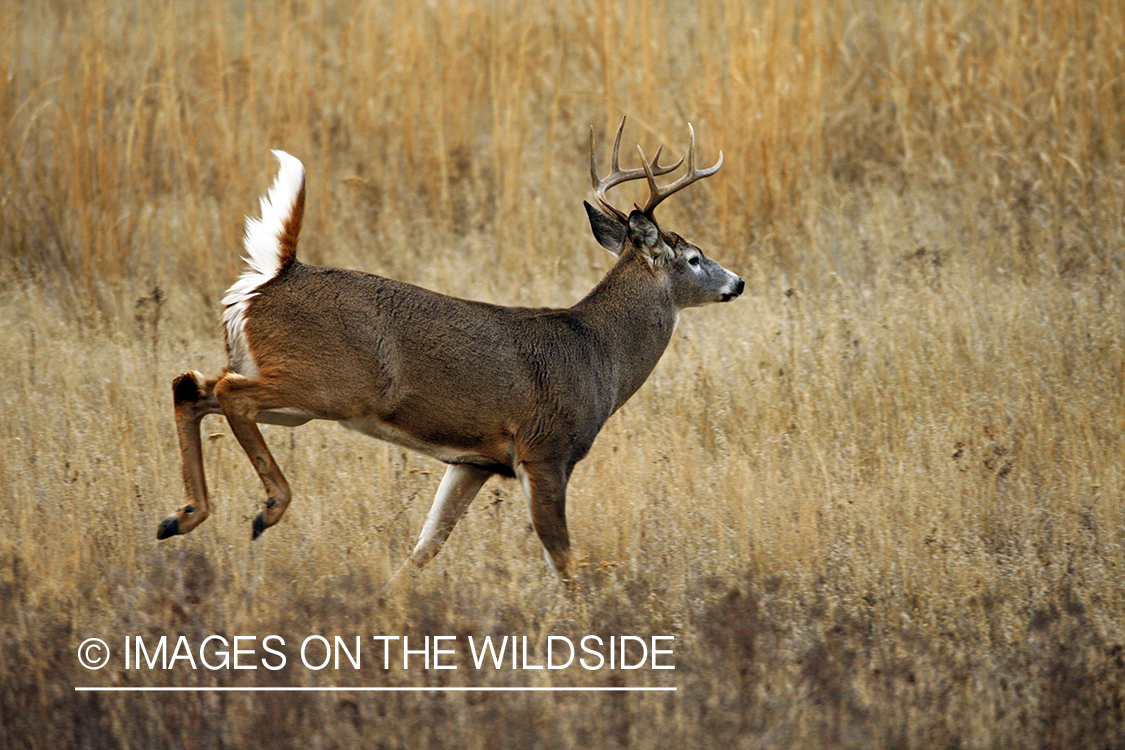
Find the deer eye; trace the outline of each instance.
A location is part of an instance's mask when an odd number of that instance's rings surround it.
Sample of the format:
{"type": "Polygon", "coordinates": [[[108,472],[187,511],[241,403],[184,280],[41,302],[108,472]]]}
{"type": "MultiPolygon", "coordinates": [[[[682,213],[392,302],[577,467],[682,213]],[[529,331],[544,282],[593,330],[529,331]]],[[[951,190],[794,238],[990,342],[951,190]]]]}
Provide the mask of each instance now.
{"type": "Polygon", "coordinates": [[[691,256],[687,261],[689,265],[693,266],[698,266],[700,262],[699,256],[691,256]]]}

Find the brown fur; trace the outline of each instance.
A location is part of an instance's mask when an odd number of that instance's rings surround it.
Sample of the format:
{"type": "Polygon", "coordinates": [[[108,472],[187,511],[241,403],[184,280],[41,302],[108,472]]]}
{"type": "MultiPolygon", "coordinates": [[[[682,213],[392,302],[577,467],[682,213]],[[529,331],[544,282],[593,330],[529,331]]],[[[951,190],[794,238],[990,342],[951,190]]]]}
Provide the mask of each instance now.
{"type": "Polygon", "coordinates": [[[281,272],[287,269],[296,259],[297,243],[302,225],[305,202],[305,191],[302,187],[297,196],[291,213],[284,225],[281,233],[278,238],[279,250],[279,264],[281,272]]]}

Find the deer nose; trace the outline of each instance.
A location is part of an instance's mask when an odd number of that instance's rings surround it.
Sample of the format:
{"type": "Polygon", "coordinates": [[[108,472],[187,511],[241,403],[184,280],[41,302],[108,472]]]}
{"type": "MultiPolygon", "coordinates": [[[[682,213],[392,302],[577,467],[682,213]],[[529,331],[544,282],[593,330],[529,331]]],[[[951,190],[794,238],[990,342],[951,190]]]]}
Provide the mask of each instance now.
{"type": "Polygon", "coordinates": [[[724,291],[719,298],[719,302],[728,302],[734,298],[739,296],[746,287],[746,282],[739,279],[735,286],[731,291],[724,291]]]}
{"type": "Polygon", "coordinates": [[[721,295],[721,301],[724,302],[729,301],[739,296],[743,293],[745,285],[743,280],[741,278],[737,278],[737,282],[734,286],[733,291],[727,292],[721,295]]]}

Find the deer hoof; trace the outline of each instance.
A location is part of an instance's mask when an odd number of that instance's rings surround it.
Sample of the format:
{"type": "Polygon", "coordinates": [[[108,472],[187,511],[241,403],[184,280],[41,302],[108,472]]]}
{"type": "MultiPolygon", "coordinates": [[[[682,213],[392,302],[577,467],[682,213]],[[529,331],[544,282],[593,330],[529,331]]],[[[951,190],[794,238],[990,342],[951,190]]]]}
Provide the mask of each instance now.
{"type": "Polygon", "coordinates": [[[178,517],[170,517],[163,520],[158,528],[157,535],[157,540],[163,540],[180,534],[178,517]]]}
{"type": "Polygon", "coordinates": [[[254,520],[252,528],[252,540],[256,540],[267,527],[265,522],[263,513],[259,513],[254,520]]]}

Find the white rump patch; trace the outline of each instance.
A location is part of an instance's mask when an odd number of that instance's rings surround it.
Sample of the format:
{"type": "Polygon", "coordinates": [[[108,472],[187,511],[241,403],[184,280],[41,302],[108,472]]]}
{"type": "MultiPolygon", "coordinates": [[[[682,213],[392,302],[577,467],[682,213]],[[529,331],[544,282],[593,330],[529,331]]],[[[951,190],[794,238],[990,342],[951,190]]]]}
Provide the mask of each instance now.
{"type": "Polygon", "coordinates": [[[279,238],[292,213],[296,201],[303,187],[305,174],[304,166],[298,159],[283,151],[273,149],[272,154],[281,162],[279,172],[267,195],[261,198],[261,219],[247,217],[244,244],[248,257],[244,257],[248,267],[226,293],[222,301],[224,306],[223,321],[226,330],[229,366],[234,371],[251,378],[257,376],[258,368],[249,351],[244,332],[244,318],[249,300],[254,297],[261,286],[276,276],[280,268],[280,249],[279,238]]]}

